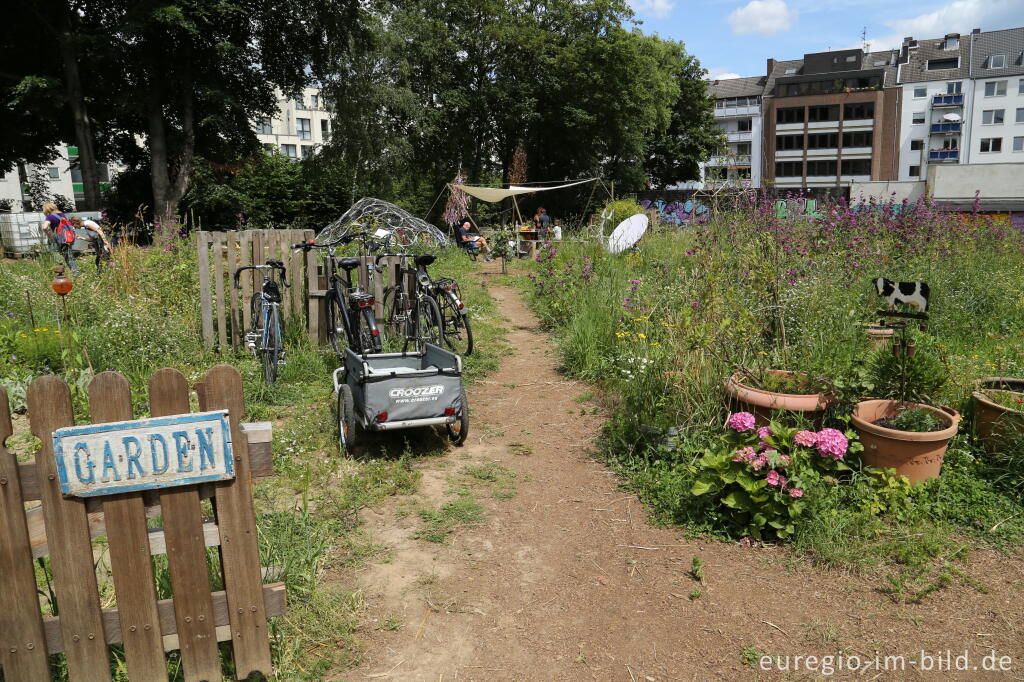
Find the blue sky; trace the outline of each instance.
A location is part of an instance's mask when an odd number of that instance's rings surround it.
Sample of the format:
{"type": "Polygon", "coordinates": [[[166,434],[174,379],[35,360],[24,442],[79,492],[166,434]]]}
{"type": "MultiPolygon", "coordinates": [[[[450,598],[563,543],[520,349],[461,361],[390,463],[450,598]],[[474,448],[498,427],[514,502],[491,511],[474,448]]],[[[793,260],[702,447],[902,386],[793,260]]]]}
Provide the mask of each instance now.
{"type": "Polygon", "coordinates": [[[697,56],[712,78],[763,75],[767,58],[786,59],[801,58],[804,53],[859,46],[864,27],[872,50],[898,47],[905,35],[920,38],[938,37],[950,32],[968,33],[974,28],[992,30],[1024,26],[1024,0],[782,0],[630,0],[644,32],[685,42],[688,52],[697,56]]]}

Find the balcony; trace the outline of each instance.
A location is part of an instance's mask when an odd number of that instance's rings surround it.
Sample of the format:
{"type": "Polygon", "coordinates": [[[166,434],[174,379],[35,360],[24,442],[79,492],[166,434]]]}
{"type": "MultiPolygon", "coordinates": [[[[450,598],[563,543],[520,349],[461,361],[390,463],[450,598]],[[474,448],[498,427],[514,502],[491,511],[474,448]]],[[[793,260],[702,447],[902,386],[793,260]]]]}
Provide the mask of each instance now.
{"type": "Polygon", "coordinates": [[[715,106],[714,114],[716,118],[722,118],[740,116],[751,116],[760,114],[760,105],[748,105],[746,106],[722,107],[715,106]]]}
{"type": "Polygon", "coordinates": [[[732,142],[752,141],[752,132],[748,131],[743,132],[737,131],[729,131],[725,133],[727,141],[732,142]]]}
{"type": "Polygon", "coordinates": [[[706,165],[718,167],[751,167],[751,155],[747,154],[740,155],[736,155],[714,156],[710,157],[706,165]]]}
{"type": "Polygon", "coordinates": [[[930,131],[933,134],[959,134],[961,131],[962,122],[945,122],[943,123],[935,123],[931,124],[930,131]]]}
{"type": "Polygon", "coordinates": [[[964,103],[964,98],[963,94],[940,94],[933,96],[932,103],[932,107],[962,107],[964,103]]]}
{"type": "Polygon", "coordinates": [[[934,150],[929,150],[929,155],[928,157],[929,161],[934,161],[938,162],[945,161],[959,161],[959,149],[936,149],[934,150]]]}

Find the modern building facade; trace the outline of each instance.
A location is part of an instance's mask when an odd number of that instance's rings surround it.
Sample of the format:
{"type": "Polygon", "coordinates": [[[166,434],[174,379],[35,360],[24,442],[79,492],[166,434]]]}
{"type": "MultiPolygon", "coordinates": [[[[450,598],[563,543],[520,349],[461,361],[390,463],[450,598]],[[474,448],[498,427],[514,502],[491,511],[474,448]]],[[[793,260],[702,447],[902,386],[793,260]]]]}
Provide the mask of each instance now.
{"type": "Polygon", "coordinates": [[[964,145],[968,162],[972,164],[1005,163],[1024,163],[1024,27],[988,32],[976,31],[970,35],[969,74],[974,84],[973,103],[965,110],[965,119],[970,121],[971,139],[964,145]]]}
{"type": "Polygon", "coordinates": [[[258,120],[254,126],[257,137],[266,149],[278,152],[295,159],[306,158],[313,156],[317,147],[325,143],[330,139],[332,122],[330,109],[320,90],[315,88],[305,88],[300,96],[289,98],[279,95],[279,110],[277,116],[258,120]]]}
{"type": "MultiPolygon", "coordinates": [[[[84,200],[84,189],[81,172],[78,163],[78,148],[70,145],[60,145],[54,150],[57,154],[56,158],[47,165],[20,164],[13,170],[0,176],[0,199],[10,204],[10,210],[16,212],[33,210],[28,203],[25,185],[35,170],[41,171],[48,182],[50,195],[60,195],[73,201],[77,205],[84,200]]],[[[102,189],[106,189],[121,167],[116,164],[100,163],[98,167],[102,189]]]]}
{"type": "Polygon", "coordinates": [[[715,99],[714,115],[727,140],[725,152],[712,157],[703,165],[702,173],[705,184],[715,184],[726,183],[736,185],[744,183],[751,187],[761,187],[762,147],[763,134],[762,99],[766,77],[754,77],[713,81],[708,88],[715,99]]]}

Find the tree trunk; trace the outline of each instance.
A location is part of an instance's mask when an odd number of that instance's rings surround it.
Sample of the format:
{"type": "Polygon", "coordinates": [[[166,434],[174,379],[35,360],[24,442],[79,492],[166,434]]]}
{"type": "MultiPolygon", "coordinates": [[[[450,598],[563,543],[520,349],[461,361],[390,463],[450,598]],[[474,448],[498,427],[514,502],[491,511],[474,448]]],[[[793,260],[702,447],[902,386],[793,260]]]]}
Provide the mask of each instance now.
{"type": "Polygon", "coordinates": [[[168,204],[170,189],[170,182],[168,174],[168,153],[163,114],[163,108],[158,86],[152,80],[149,85],[150,90],[148,98],[147,109],[151,171],[151,184],[153,195],[153,214],[154,224],[159,225],[169,215],[168,204]]]}
{"type": "Polygon", "coordinates": [[[77,60],[77,52],[69,30],[59,39],[59,47],[64,69],[65,91],[72,114],[78,151],[78,163],[81,171],[84,193],[84,202],[76,207],[80,210],[95,210],[99,208],[101,200],[91,121],[87,112],[77,60]]]}
{"type": "Polygon", "coordinates": [[[192,52],[186,46],[178,57],[185,62],[184,78],[178,86],[181,92],[180,117],[182,128],[182,138],[181,147],[173,164],[167,137],[167,126],[164,114],[165,105],[163,98],[165,91],[158,83],[159,77],[155,69],[151,69],[147,107],[151,169],[151,182],[154,203],[153,208],[154,223],[158,233],[162,224],[173,224],[176,218],[179,202],[188,188],[195,146],[193,85],[188,67],[192,52]],[[176,169],[172,173],[172,164],[176,169]]]}

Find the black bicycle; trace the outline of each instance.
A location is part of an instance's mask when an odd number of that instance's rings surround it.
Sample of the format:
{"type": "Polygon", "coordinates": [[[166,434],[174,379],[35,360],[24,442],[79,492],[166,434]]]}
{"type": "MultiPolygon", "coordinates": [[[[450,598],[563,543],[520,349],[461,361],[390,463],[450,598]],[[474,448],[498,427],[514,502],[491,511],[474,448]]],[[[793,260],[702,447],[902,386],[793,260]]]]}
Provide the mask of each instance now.
{"type": "Polygon", "coordinates": [[[244,270],[265,270],[261,288],[253,294],[250,301],[251,311],[251,328],[245,335],[246,345],[261,362],[265,381],[272,385],[277,379],[279,366],[284,363],[284,353],[280,313],[281,291],[275,278],[275,271],[280,269],[282,285],[289,286],[286,280],[286,268],[280,260],[269,259],[264,265],[245,266],[235,270],[233,277],[235,289],[241,289],[240,276],[244,270]]]}
{"type": "Polygon", "coordinates": [[[361,231],[348,233],[329,243],[319,244],[312,240],[292,245],[294,249],[310,250],[319,249],[324,251],[323,260],[328,282],[326,321],[328,341],[339,358],[343,357],[344,351],[347,346],[360,354],[379,353],[382,349],[381,339],[373,309],[375,302],[373,294],[362,289],[357,282],[353,283],[352,273],[360,267],[362,262],[359,257],[336,257],[333,253],[334,247],[366,238],[366,233],[361,231]]]}
{"type": "Polygon", "coordinates": [[[427,342],[438,346],[445,340],[441,312],[436,301],[431,294],[432,282],[425,268],[435,261],[435,256],[430,254],[415,255],[386,253],[377,255],[376,262],[387,256],[396,256],[406,260],[413,258],[414,267],[407,267],[404,263],[397,266],[393,278],[394,284],[386,288],[384,295],[384,323],[386,336],[391,339],[402,339],[402,352],[406,352],[412,343],[417,352],[422,352],[427,342]]]}
{"type": "Polygon", "coordinates": [[[468,314],[463,303],[459,286],[457,282],[450,278],[442,278],[433,281],[429,291],[438,304],[441,316],[444,341],[453,351],[461,355],[470,355],[473,350],[473,336],[468,314]]]}

